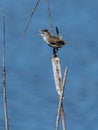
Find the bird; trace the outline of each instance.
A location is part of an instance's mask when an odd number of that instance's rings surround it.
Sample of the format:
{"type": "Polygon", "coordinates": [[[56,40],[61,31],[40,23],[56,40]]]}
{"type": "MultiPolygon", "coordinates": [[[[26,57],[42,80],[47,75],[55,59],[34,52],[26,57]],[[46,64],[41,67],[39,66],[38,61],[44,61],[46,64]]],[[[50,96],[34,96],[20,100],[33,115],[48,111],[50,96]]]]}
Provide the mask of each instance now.
{"type": "Polygon", "coordinates": [[[60,48],[66,44],[66,43],[63,39],[59,32],[58,28],[56,27],[57,36],[53,35],[53,33],[50,33],[47,29],[41,30],[39,31],[41,36],[42,36],[43,40],[51,47],[53,48],[53,56],[57,56],[56,55],[58,51],[58,48],[60,48]]]}

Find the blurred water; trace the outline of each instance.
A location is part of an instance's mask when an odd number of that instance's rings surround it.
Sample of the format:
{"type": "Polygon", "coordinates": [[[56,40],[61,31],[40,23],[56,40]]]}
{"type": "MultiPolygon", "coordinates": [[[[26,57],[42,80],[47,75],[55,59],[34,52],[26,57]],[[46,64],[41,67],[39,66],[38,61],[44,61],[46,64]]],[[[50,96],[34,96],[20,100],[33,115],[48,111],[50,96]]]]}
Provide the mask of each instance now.
{"type": "MultiPolygon", "coordinates": [[[[49,28],[49,22],[47,9],[45,1],[40,1],[37,9],[32,19],[23,41],[20,42],[20,37],[22,32],[23,32],[26,21],[34,5],[35,1],[29,1],[23,0],[19,1],[11,0],[7,1],[3,0],[2,4],[5,11],[6,19],[6,57],[7,79],[7,90],[8,106],[9,124],[10,130],[46,130],[55,129],[55,122],[56,118],[58,101],[54,83],[52,68],[51,59],[52,49],[47,46],[39,35],[37,30],[49,28]]],[[[58,1],[54,0],[50,2],[51,10],[54,28],[58,26],[60,31],[64,38],[68,42],[66,46],[59,50],[58,55],[59,56],[62,68],[62,74],[67,65],[69,69],[65,91],[64,106],[66,120],[67,130],[79,130],[98,130],[98,105],[97,101],[98,97],[98,79],[97,81],[98,73],[98,61],[97,63],[98,55],[97,49],[98,47],[98,24],[98,10],[97,6],[98,4],[97,0],[88,0],[84,1],[76,0],[75,1],[69,0],[63,1],[65,0],[58,1]]],[[[3,106],[2,89],[2,85],[0,85],[0,130],[5,130],[4,117],[3,106]]],[[[2,72],[2,36],[0,35],[0,69],[2,72]]],[[[0,14],[0,34],[2,34],[2,18],[0,14]]],[[[2,84],[2,77],[0,74],[0,84],[2,84]]]]}

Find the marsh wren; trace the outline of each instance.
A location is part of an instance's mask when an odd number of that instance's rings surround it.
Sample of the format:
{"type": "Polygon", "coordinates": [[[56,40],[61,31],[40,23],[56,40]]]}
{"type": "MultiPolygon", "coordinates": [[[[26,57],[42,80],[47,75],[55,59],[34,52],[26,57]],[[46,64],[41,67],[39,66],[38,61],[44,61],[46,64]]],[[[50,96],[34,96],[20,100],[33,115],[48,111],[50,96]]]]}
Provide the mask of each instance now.
{"type": "Polygon", "coordinates": [[[43,37],[43,39],[49,46],[53,48],[53,56],[56,56],[57,51],[58,53],[58,48],[60,48],[64,45],[66,44],[64,40],[63,40],[61,35],[60,35],[58,30],[56,27],[57,35],[58,36],[55,36],[47,30],[46,29],[44,30],[39,31],[41,36],[43,37]]]}

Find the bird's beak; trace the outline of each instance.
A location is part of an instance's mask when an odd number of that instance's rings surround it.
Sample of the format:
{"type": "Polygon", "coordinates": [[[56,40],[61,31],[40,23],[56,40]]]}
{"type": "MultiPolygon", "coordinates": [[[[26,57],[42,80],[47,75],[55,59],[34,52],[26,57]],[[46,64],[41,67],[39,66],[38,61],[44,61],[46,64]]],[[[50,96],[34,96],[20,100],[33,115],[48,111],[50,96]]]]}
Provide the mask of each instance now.
{"type": "Polygon", "coordinates": [[[41,30],[38,30],[39,33],[41,33],[41,30]]]}
{"type": "Polygon", "coordinates": [[[42,31],[40,30],[38,31],[41,36],[42,31]]]}
{"type": "Polygon", "coordinates": [[[43,31],[39,30],[39,33],[42,37],[42,32],[43,31]]]}

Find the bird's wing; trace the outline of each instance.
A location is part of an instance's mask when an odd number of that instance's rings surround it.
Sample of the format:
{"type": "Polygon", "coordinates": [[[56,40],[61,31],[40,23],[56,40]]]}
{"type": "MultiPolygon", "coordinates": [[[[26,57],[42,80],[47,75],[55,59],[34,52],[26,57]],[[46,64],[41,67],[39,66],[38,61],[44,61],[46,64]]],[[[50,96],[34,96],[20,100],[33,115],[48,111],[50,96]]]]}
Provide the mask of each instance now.
{"type": "Polygon", "coordinates": [[[59,44],[60,45],[64,45],[65,44],[63,40],[60,40],[57,36],[56,38],[55,36],[51,38],[50,41],[51,44],[58,45],[59,44]]]}

